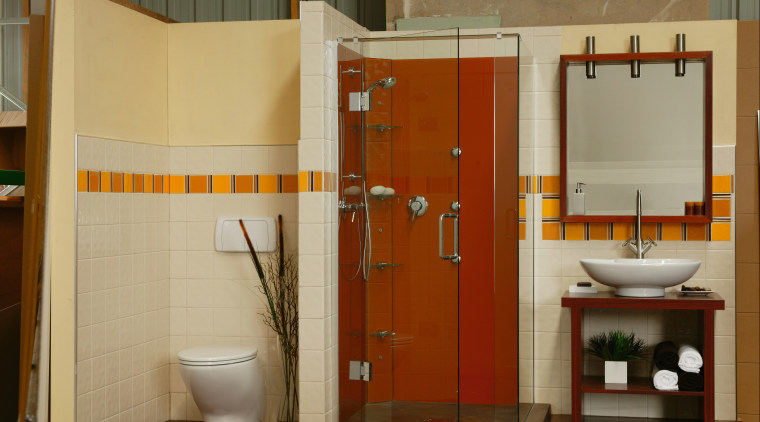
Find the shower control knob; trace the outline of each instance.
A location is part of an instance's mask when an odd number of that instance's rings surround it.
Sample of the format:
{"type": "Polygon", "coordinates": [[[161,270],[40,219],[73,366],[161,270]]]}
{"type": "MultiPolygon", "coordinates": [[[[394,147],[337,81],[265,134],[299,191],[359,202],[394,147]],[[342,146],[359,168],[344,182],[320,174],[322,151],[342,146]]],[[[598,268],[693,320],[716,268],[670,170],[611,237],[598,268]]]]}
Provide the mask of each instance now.
{"type": "Polygon", "coordinates": [[[457,201],[453,201],[450,206],[453,211],[459,211],[460,209],[460,203],[457,201]]]}
{"type": "Polygon", "coordinates": [[[422,196],[412,196],[407,204],[409,212],[411,213],[411,217],[412,221],[417,217],[425,214],[428,207],[428,203],[426,199],[422,196]]]}
{"type": "Polygon", "coordinates": [[[458,158],[461,154],[461,148],[457,147],[453,148],[452,147],[451,153],[453,157],[457,157],[458,158]]]}

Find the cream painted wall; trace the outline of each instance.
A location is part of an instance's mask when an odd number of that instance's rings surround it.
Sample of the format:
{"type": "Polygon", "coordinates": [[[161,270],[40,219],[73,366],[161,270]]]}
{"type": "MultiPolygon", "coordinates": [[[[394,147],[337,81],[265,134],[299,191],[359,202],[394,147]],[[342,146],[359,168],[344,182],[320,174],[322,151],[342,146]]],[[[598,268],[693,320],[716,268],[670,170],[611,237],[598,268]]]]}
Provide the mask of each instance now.
{"type": "Polygon", "coordinates": [[[56,0],[53,26],[54,46],[52,56],[52,92],[49,164],[47,222],[49,231],[50,269],[51,334],[50,381],[50,415],[56,415],[56,421],[74,421],[75,385],[75,240],[75,202],[76,194],[74,157],[76,153],[74,141],[75,133],[74,45],[76,0],[56,0]]]}
{"type": "Polygon", "coordinates": [[[168,71],[169,125],[169,144],[190,146],[209,145],[277,145],[296,144],[299,138],[300,86],[300,22],[296,20],[276,21],[169,24],[169,67],[168,71]]]}
{"type": "Polygon", "coordinates": [[[595,36],[596,54],[630,52],[630,35],[640,35],[641,52],[650,52],[675,51],[675,33],[686,33],[686,50],[691,51],[713,51],[713,145],[736,145],[736,21],[724,20],[708,21],[653,23],[604,25],[562,26],[561,54],[585,54],[585,37],[591,35],[595,36]]]}
{"type": "Polygon", "coordinates": [[[167,145],[167,47],[168,25],[109,1],[97,0],[78,0],[76,10],[75,53],[75,91],[76,129],[78,134],[145,143],[167,145]]]}
{"type": "Polygon", "coordinates": [[[50,297],[51,305],[51,358],[50,413],[58,421],[73,421],[75,417],[75,328],[76,202],[75,134],[82,134],[147,143],[167,144],[166,82],[167,32],[165,25],[138,13],[105,0],[57,0],[55,4],[53,37],[50,170],[47,216],[51,267],[50,297]]]}

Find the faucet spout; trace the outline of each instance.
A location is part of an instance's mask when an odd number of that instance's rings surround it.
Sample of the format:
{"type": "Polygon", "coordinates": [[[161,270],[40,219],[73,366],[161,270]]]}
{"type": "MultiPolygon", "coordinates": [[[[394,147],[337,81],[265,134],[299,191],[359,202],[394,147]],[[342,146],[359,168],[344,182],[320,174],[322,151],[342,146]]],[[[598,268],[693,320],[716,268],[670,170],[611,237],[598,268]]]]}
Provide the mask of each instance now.
{"type": "Polygon", "coordinates": [[[642,224],[641,222],[643,210],[642,203],[642,194],[640,189],[637,189],[636,202],[636,213],[633,237],[630,238],[622,245],[627,247],[636,255],[636,259],[643,259],[646,253],[650,250],[652,246],[656,246],[656,243],[650,238],[646,241],[643,240],[642,235],[642,224]]]}

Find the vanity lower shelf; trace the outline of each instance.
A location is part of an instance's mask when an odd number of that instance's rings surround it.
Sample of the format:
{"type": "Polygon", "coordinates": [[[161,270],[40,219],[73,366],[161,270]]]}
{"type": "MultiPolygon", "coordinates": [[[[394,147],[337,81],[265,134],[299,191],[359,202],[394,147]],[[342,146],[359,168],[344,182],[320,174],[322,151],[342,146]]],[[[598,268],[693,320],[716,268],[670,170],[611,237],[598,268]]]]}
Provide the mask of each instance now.
{"type": "Polygon", "coordinates": [[[702,397],[705,395],[704,391],[664,391],[655,389],[652,385],[652,381],[651,377],[628,377],[628,384],[605,384],[603,376],[583,376],[581,382],[581,392],[586,393],[631,394],[657,395],[672,396],[693,396],[702,397]]]}

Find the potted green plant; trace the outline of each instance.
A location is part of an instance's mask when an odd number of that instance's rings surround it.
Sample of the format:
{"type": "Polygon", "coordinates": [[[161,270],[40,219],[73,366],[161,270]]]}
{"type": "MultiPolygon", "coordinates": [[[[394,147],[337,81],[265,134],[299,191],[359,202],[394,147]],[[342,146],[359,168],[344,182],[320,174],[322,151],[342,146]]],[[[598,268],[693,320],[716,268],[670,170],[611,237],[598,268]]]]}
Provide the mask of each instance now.
{"type": "Polygon", "coordinates": [[[646,343],[641,339],[637,338],[633,332],[628,334],[619,330],[611,330],[607,333],[601,333],[591,336],[588,341],[586,351],[592,355],[597,357],[605,361],[605,383],[627,383],[627,361],[643,359],[646,355],[646,343]]]}
{"type": "Polygon", "coordinates": [[[298,418],[298,330],[298,265],[295,256],[285,252],[284,244],[282,215],[278,215],[277,222],[277,229],[278,239],[276,251],[264,263],[260,260],[242,220],[239,221],[251,258],[261,283],[259,287],[266,299],[266,311],[262,314],[264,321],[277,335],[280,349],[285,390],[277,420],[283,422],[295,422],[298,418]]]}

